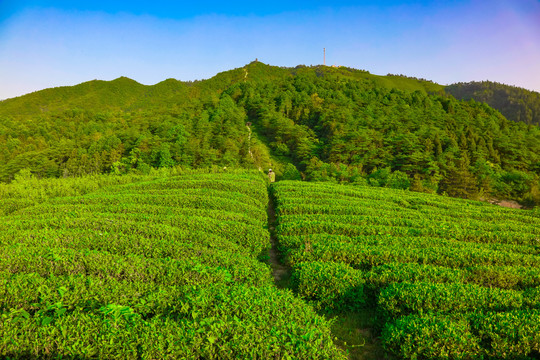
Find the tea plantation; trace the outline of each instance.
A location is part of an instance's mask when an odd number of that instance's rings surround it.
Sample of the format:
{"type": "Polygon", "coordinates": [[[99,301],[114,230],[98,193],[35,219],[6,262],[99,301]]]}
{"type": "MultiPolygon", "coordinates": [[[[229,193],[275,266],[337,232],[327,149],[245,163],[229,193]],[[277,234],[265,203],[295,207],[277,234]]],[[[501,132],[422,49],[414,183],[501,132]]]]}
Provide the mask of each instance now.
{"type": "Polygon", "coordinates": [[[109,359],[346,359],[348,355],[330,331],[332,323],[323,315],[331,312],[347,314],[368,309],[375,317],[373,330],[390,359],[534,359],[540,356],[540,212],[508,209],[484,203],[385,188],[282,180],[268,187],[265,177],[255,170],[204,170],[155,173],[151,175],[100,176],[64,179],[17,178],[11,185],[0,184],[0,359],[104,358],[109,359]],[[265,263],[271,244],[267,211],[270,195],[275,207],[277,225],[274,232],[283,262],[291,269],[291,291],[276,287],[270,266],[265,263]]]}
{"type": "Polygon", "coordinates": [[[85,187],[73,179],[67,186],[59,185],[62,180],[52,180],[27,186],[28,196],[24,197],[25,181],[2,187],[0,229],[0,358],[18,359],[23,358],[190,359],[293,359],[342,359],[346,356],[333,345],[327,321],[289,291],[279,290],[274,286],[270,268],[258,259],[270,246],[267,224],[267,187],[264,178],[256,172],[206,173],[200,171],[177,176],[126,178],[121,185],[114,177],[88,179],[96,186],[85,187]],[[79,194],[74,196],[63,196],[67,193],[79,194]]]}
{"type": "Polygon", "coordinates": [[[531,359],[540,357],[540,214],[536,212],[511,210],[483,203],[404,191],[369,187],[283,181],[273,187],[277,211],[279,245],[286,261],[292,268],[292,283],[297,294],[320,310],[347,311],[368,308],[376,309],[379,332],[383,347],[394,357],[406,359],[531,359]]]}

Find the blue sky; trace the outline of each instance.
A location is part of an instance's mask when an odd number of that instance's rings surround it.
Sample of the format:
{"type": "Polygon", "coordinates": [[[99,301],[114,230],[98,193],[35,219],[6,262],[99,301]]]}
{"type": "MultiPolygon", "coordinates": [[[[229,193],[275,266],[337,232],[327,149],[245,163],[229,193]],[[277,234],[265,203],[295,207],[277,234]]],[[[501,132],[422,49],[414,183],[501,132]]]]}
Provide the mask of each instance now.
{"type": "Polygon", "coordinates": [[[265,63],[279,66],[314,65],[323,63],[323,48],[327,49],[326,64],[345,65],[383,75],[390,73],[426,78],[442,84],[476,80],[490,80],[540,91],[540,0],[374,1],[309,1],[237,2],[191,1],[188,5],[178,1],[80,1],[0,0],[0,100],[49,87],[71,85],[94,79],[110,80],[124,75],[144,84],[154,84],[167,78],[186,80],[209,78],[221,71],[244,66],[256,58],[265,63]]]}

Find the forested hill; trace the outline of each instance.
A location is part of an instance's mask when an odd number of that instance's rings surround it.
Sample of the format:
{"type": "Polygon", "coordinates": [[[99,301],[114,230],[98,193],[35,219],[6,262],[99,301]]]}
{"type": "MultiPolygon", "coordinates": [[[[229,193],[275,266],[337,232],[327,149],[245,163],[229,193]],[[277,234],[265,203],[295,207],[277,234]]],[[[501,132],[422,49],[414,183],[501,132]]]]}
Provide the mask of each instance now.
{"type": "Polygon", "coordinates": [[[5,100],[0,103],[0,115],[28,116],[46,113],[57,113],[68,110],[81,109],[92,111],[126,111],[153,106],[163,106],[170,100],[176,102],[186,94],[188,85],[177,80],[169,79],[152,86],[146,86],[126,77],[122,77],[111,81],[94,80],[77,85],[46,89],[20,97],[5,100]]]}
{"type": "Polygon", "coordinates": [[[477,101],[484,102],[498,110],[509,120],[524,122],[528,124],[533,124],[540,125],[540,93],[521,88],[488,81],[480,82],[458,83],[446,87],[446,91],[457,98],[466,100],[473,99],[477,101]]]}
{"type": "MultiPolygon", "coordinates": [[[[184,82],[173,79],[168,79],[155,85],[147,86],[125,77],[121,77],[111,81],[92,80],[78,85],[45,89],[19,97],[0,101],[0,115],[8,116],[33,115],[48,113],[55,113],[75,109],[98,112],[107,111],[131,111],[157,107],[164,108],[175,107],[183,104],[194,97],[200,97],[204,100],[219,94],[233,84],[247,79],[251,82],[268,81],[282,81],[290,77],[294,77],[298,72],[306,71],[306,67],[288,68],[273,67],[257,62],[238,69],[223,72],[208,80],[189,82],[184,82]]],[[[444,87],[428,81],[405,77],[400,75],[377,76],[365,71],[348,68],[314,67],[310,69],[320,76],[331,73],[350,80],[371,81],[375,87],[394,88],[412,91],[418,90],[423,92],[438,93],[444,93],[444,87]]]]}
{"type": "Polygon", "coordinates": [[[73,176],[89,173],[148,172],[152,168],[180,165],[185,167],[234,166],[274,168],[279,177],[312,180],[350,181],[465,197],[500,197],[516,199],[530,204],[540,201],[540,129],[536,126],[509,121],[496,110],[476,101],[459,101],[444,92],[444,87],[431,82],[402,76],[377,76],[361,70],[320,66],[311,67],[281,68],[254,62],[244,67],[221,73],[208,80],[191,82],[168,80],[152,86],[145,86],[124,77],[109,82],[93,81],[75,86],[51,89],[0,102],[0,180],[9,182],[22,168],[28,168],[37,176],[73,176]]]}

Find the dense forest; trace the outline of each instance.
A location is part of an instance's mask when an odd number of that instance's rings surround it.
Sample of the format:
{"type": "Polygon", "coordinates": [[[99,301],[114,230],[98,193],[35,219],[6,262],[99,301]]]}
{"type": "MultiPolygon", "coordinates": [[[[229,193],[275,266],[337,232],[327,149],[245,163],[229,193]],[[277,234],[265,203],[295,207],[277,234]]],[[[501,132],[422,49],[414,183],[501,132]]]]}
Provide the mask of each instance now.
{"type": "Polygon", "coordinates": [[[540,204],[540,128],[530,122],[513,122],[486,104],[475,100],[458,100],[445,92],[444,87],[424,80],[392,75],[377,76],[362,70],[321,66],[282,68],[254,62],[244,67],[225,72],[205,81],[185,82],[170,79],[148,87],[124,77],[111,81],[92,81],[75,86],[49,89],[0,102],[0,180],[9,183],[21,169],[28,169],[38,177],[65,177],[96,173],[148,173],[153,168],[177,166],[195,168],[208,166],[274,168],[279,178],[361,183],[469,198],[505,198],[518,200],[527,205],[540,204]]]}
{"type": "Polygon", "coordinates": [[[524,122],[528,124],[533,124],[540,125],[540,93],[513,86],[487,81],[480,82],[458,83],[446,87],[446,91],[458,99],[468,100],[471,99],[489,104],[492,107],[500,111],[507,119],[518,122],[524,122]]]}

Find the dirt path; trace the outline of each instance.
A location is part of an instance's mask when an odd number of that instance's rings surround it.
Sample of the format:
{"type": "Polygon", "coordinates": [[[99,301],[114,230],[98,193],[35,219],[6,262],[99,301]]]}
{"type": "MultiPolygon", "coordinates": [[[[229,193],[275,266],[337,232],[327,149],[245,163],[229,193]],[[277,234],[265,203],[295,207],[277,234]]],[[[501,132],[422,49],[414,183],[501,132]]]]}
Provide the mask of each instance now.
{"type": "Polygon", "coordinates": [[[270,233],[271,247],[269,251],[269,262],[271,267],[273,271],[274,280],[277,286],[282,288],[288,286],[288,281],[290,277],[290,273],[289,269],[280,262],[280,258],[279,253],[277,249],[277,240],[275,235],[276,219],[273,198],[269,195],[269,199],[267,212],[268,214],[268,228],[270,233]]]}
{"type": "MultiPolygon", "coordinates": [[[[373,320],[375,313],[375,309],[367,309],[354,313],[348,312],[336,315],[322,315],[334,321],[334,325],[332,325],[332,333],[335,338],[334,341],[337,346],[348,352],[348,360],[363,360],[388,359],[387,355],[382,347],[378,338],[375,334],[373,320]]],[[[269,251],[269,263],[272,269],[275,283],[278,288],[291,288],[290,280],[291,276],[291,270],[280,262],[280,255],[277,249],[278,244],[275,234],[276,223],[275,206],[272,197],[269,192],[269,199],[267,212],[268,216],[268,228],[270,233],[271,247],[269,251]]]]}

